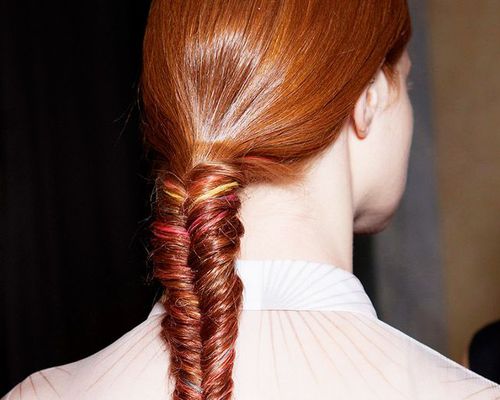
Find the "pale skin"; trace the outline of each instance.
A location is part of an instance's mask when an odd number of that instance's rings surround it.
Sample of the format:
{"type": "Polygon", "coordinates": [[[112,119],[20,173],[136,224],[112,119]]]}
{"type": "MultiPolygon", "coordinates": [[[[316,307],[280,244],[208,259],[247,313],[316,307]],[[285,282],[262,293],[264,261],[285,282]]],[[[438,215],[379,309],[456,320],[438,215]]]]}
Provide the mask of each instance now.
{"type": "Polygon", "coordinates": [[[409,155],[413,131],[413,112],[406,85],[411,63],[406,50],[397,65],[401,87],[399,98],[389,92],[389,82],[380,69],[376,74],[374,82],[368,85],[358,100],[350,120],[344,126],[338,138],[312,165],[303,182],[293,185],[253,185],[245,188],[241,196],[242,204],[240,215],[246,233],[242,236],[239,259],[298,259],[332,264],[351,272],[353,267],[353,233],[377,233],[385,228],[397,208],[405,188],[409,155]]]}

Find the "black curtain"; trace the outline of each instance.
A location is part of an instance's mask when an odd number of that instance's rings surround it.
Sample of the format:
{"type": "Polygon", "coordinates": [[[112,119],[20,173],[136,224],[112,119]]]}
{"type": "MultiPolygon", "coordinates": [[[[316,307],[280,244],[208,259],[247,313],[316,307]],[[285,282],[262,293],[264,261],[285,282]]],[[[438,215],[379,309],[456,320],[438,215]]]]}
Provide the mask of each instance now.
{"type": "MultiPolygon", "coordinates": [[[[140,71],[141,43],[149,5],[147,0],[89,0],[80,2],[32,1],[3,1],[0,6],[1,53],[0,122],[0,367],[0,395],[36,370],[75,361],[94,353],[115,340],[146,317],[159,292],[158,286],[147,284],[148,269],[144,242],[151,186],[147,179],[148,163],[144,158],[138,125],[137,84],[140,71]]],[[[372,293],[371,266],[371,241],[365,237],[355,240],[355,270],[372,293]]]]}
{"type": "Polygon", "coordinates": [[[148,274],[144,241],[150,187],[138,129],[137,86],[140,69],[141,44],[149,3],[145,0],[88,0],[77,2],[37,1],[2,1],[0,7],[1,50],[0,55],[1,96],[0,105],[0,269],[0,395],[33,371],[73,361],[89,355],[115,340],[146,317],[158,289],[146,283],[148,274]]]}

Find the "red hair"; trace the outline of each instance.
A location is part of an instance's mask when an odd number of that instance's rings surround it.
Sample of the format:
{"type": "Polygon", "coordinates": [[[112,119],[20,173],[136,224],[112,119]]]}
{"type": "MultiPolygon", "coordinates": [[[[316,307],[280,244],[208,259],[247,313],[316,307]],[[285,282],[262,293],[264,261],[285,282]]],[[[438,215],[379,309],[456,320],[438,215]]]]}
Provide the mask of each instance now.
{"type": "Polygon", "coordinates": [[[309,163],[335,141],[341,128],[351,116],[357,99],[380,67],[397,89],[396,65],[411,36],[411,23],[406,0],[339,0],[328,2],[320,0],[275,1],[271,0],[153,0],[145,33],[141,90],[144,119],[145,146],[153,156],[152,172],[155,182],[150,247],[155,276],[165,288],[162,300],[166,309],[162,331],[170,352],[169,374],[175,379],[174,399],[230,399],[233,391],[232,373],[242,300],[242,284],[233,267],[244,228],[238,216],[240,205],[239,191],[245,186],[258,182],[282,182],[300,179],[309,163]]]}

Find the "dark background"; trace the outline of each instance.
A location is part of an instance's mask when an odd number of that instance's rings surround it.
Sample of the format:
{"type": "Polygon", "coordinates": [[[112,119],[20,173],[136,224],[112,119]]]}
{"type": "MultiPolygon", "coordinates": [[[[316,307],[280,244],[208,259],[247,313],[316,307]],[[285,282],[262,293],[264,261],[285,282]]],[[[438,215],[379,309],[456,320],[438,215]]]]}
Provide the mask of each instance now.
{"type": "MultiPolygon", "coordinates": [[[[151,186],[148,180],[148,164],[142,148],[137,99],[137,86],[140,72],[141,44],[150,1],[114,0],[80,2],[0,2],[0,9],[0,108],[0,372],[0,395],[34,371],[78,360],[100,350],[145,319],[159,293],[158,285],[148,283],[145,243],[151,186]]],[[[355,267],[369,294],[373,286],[367,273],[371,260],[371,238],[362,236],[355,241],[355,267]]]]}
{"type": "Polygon", "coordinates": [[[137,85],[140,69],[140,48],[149,3],[145,1],[93,1],[80,2],[44,1],[0,2],[1,49],[0,54],[0,130],[0,372],[0,394],[32,372],[87,356],[115,340],[146,317],[153,303],[156,289],[146,283],[148,272],[145,260],[144,225],[149,214],[147,168],[138,132],[137,85]]]}

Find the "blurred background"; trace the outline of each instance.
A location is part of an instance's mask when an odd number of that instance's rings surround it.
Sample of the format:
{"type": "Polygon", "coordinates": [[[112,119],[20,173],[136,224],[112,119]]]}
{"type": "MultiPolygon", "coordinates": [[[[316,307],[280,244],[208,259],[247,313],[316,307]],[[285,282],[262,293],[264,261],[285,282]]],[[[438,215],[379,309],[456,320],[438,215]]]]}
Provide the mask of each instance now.
{"type": "MultiPolygon", "coordinates": [[[[0,371],[0,395],[34,371],[82,359],[106,346],[146,318],[159,293],[159,287],[148,282],[145,245],[145,228],[149,214],[148,164],[142,151],[136,88],[140,71],[141,43],[149,2],[126,0],[90,1],[73,3],[59,1],[0,2],[0,371]]],[[[355,237],[355,273],[360,277],[374,303],[381,319],[460,363],[475,331],[500,317],[500,253],[496,250],[500,236],[500,76],[497,69],[500,62],[500,2],[493,0],[410,0],[414,32],[410,47],[413,86],[409,93],[414,107],[415,127],[406,193],[390,226],[379,235],[355,237]]]]}

